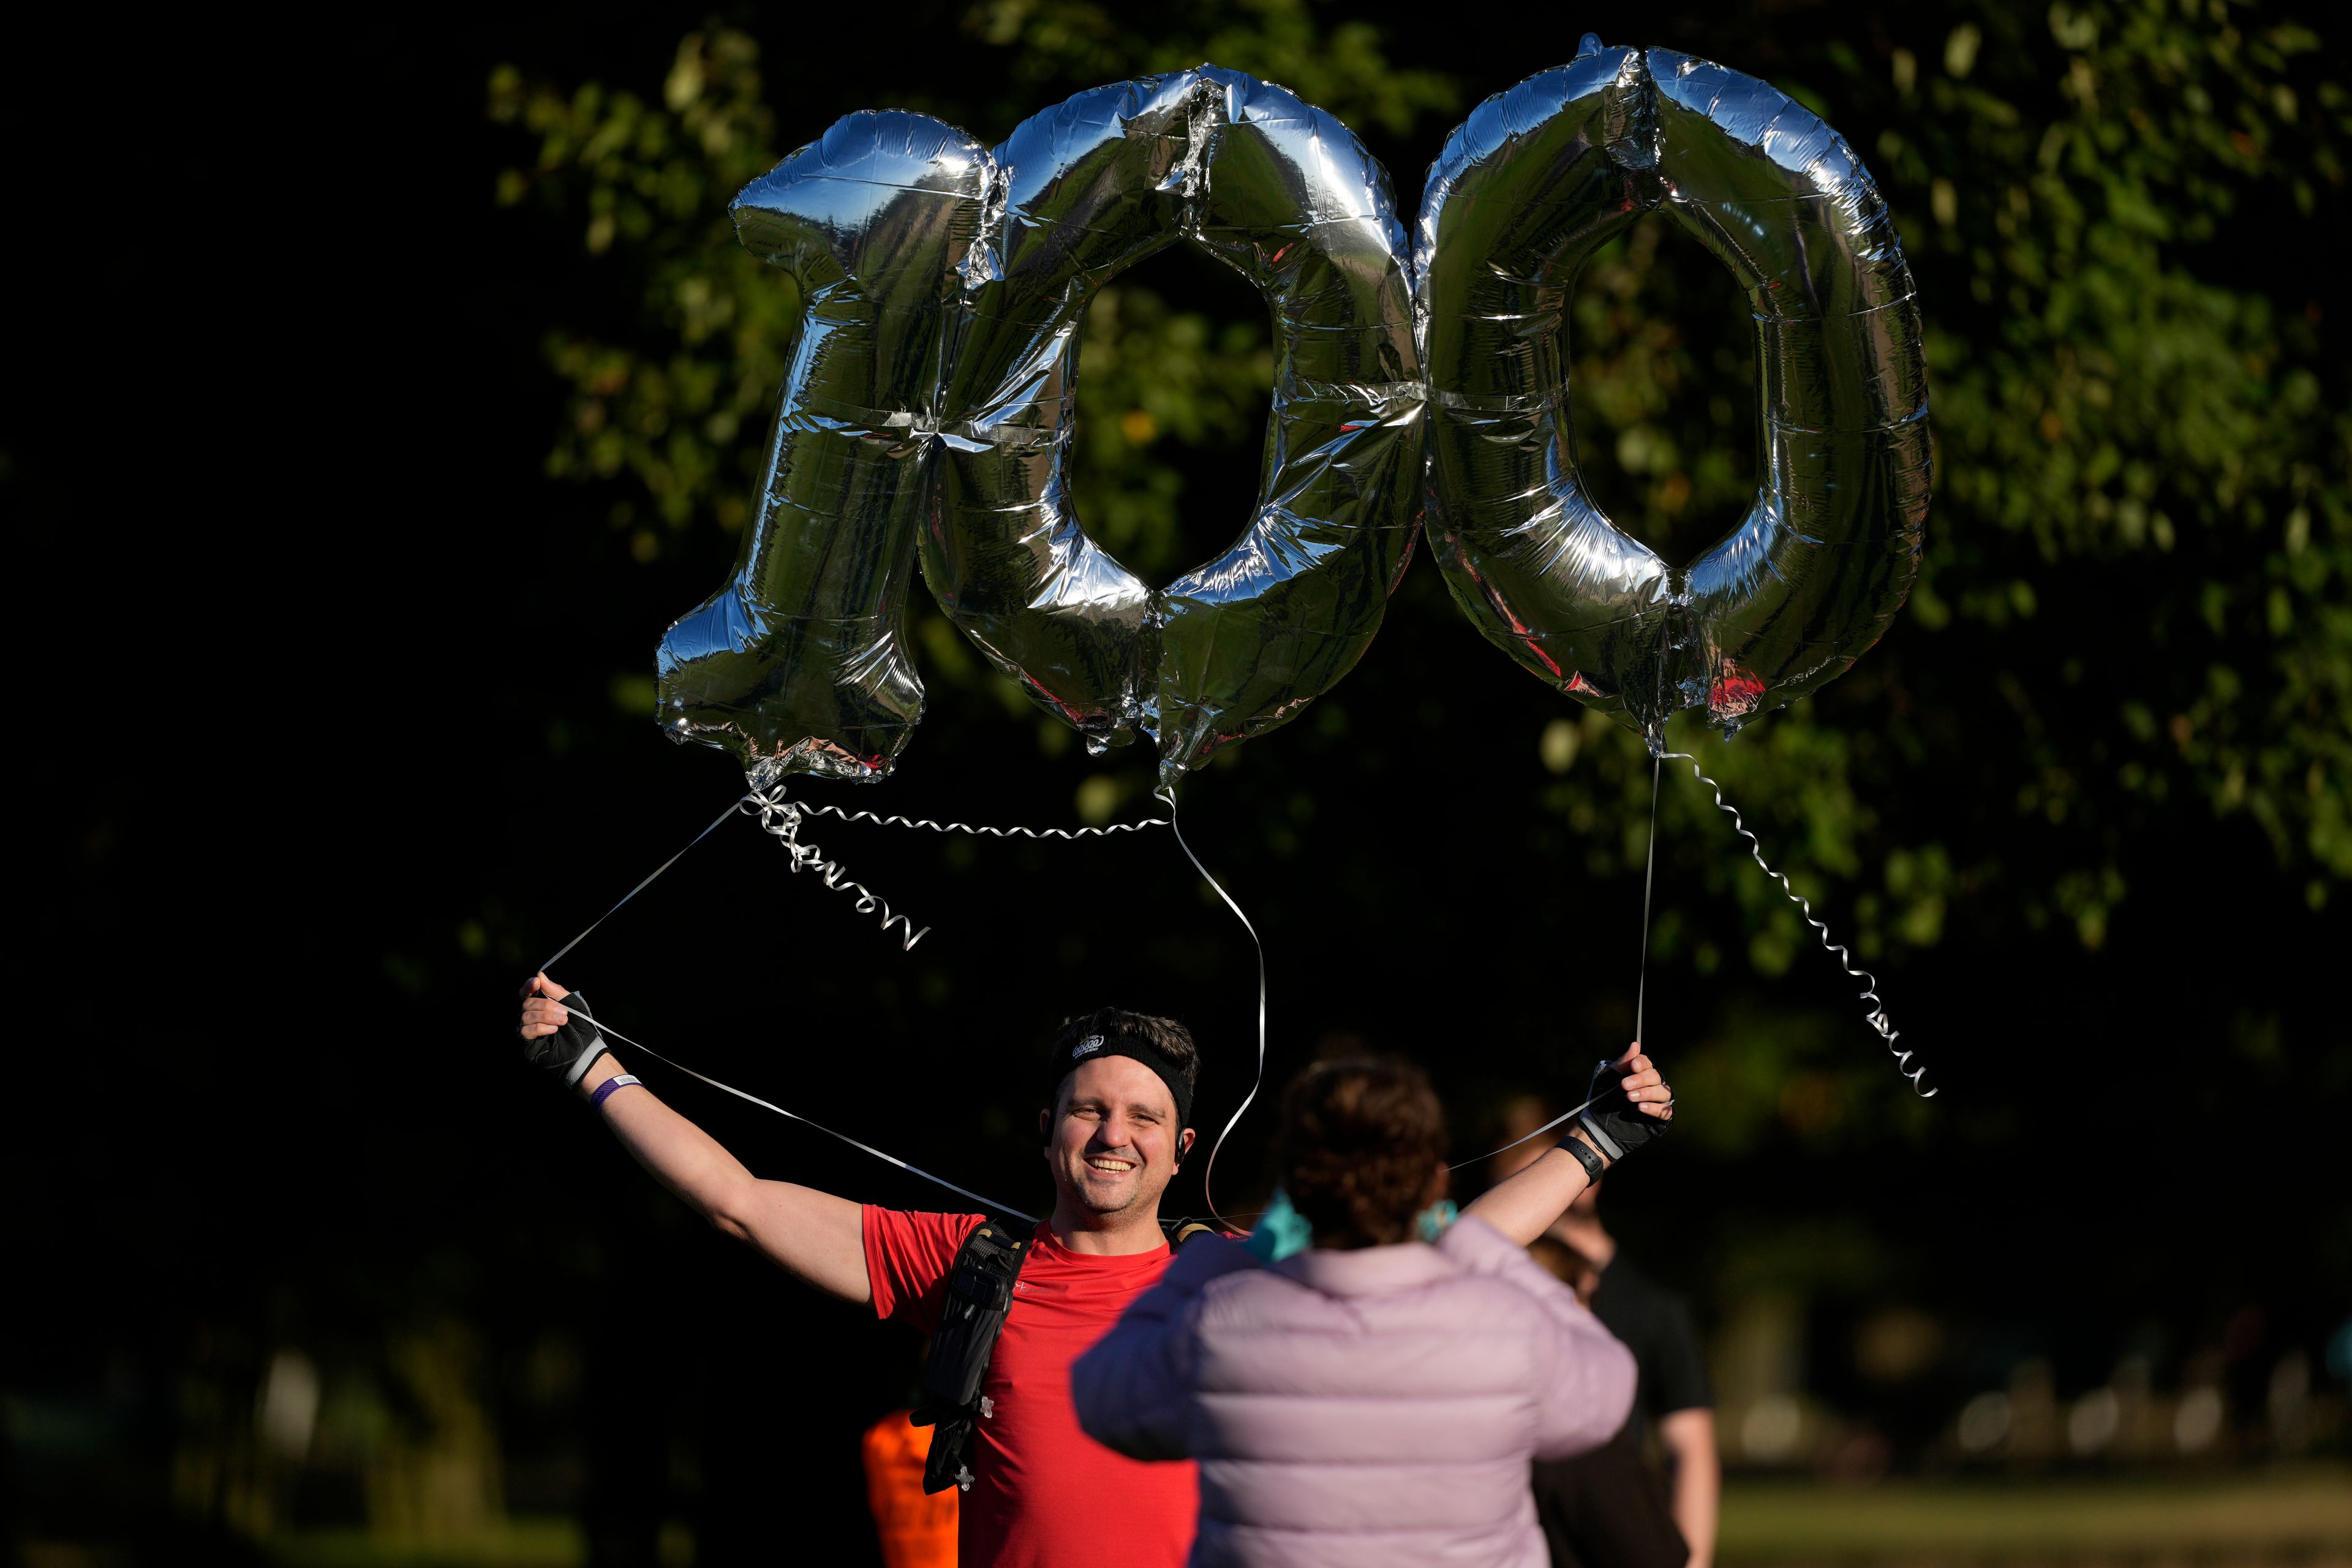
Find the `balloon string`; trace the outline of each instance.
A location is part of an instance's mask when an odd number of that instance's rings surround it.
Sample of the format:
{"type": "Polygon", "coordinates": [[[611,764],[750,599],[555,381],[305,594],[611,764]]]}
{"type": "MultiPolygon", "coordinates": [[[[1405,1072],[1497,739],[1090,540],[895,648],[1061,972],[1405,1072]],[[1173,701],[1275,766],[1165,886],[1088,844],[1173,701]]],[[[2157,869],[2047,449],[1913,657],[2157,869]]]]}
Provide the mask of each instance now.
{"type": "Polygon", "coordinates": [[[844,880],[840,863],[826,860],[818,847],[802,844],[797,837],[803,815],[828,814],[845,823],[858,822],[995,837],[1056,838],[1068,841],[1173,824],[1159,818],[1075,829],[1051,828],[1037,830],[1017,826],[1010,828],[880,816],[863,810],[848,811],[828,805],[788,800],[784,787],[780,784],[745,797],[744,809],[757,812],[762,829],[777,837],[793,857],[793,871],[815,870],[829,888],[856,894],[856,910],[860,913],[880,912],[882,927],[886,933],[895,922],[903,930],[902,951],[910,950],[931,928],[916,929],[904,914],[893,915],[887,902],[860,883],[844,880]]]}
{"type": "Polygon", "coordinates": [[[1639,965],[1637,971],[1637,1003],[1634,1041],[1638,1047],[1645,1043],[1644,1016],[1647,948],[1650,932],[1656,841],[1656,816],[1662,757],[1654,757],[1653,790],[1646,858],[1639,965]]]}
{"type": "Polygon", "coordinates": [[[1167,822],[1179,845],[1200,876],[1212,888],[1249,933],[1255,949],[1258,975],[1257,1031],[1257,1061],[1252,1088],[1216,1138],[1203,1173],[1203,1199],[1213,1218],[1230,1230],[1234,1228],[1217,1210],[1213,1191],[1214,1165],[1221,1148],[1263,1088],[1267,1047],[1267,991],[1265,960],[1262,940],[1244,912],[1191,849],[1177,823],[1177,807],[1172,785],[1155,792],[1171,808],[1167,822]]]}
{"type": "MultiPolygon", "coordinates": [[[[798,844],[795,826],[788,832],[770,820],[773,813],[830,815],[841,820],[1003,837],[1078,839],[1172,825],[1171,821],[1155,817],[1135,822],[1070,829],[1055,828],[1001,827],[889,816],[810,802],[786,802],[781,784],[764,794],[755,791],[734,800],[695,837],[648,874],[598,917],[537,967],[540,973],[550,971],[599,927],[740,810],[761,816],[762,827],[781,838],[793,857],[793,870],[816,869],[829,887],[840,887],[841,866],[824,860],[815,847],[798,844]]],[[[893,921],[885,901],[853,881],[841,890],[855,890],[859,896],[858,913],[882,909],[886,931],[893,921]]],[[[903,915],[896,921],[913,933],[903,941],[908,950],[929,928],[916,932],[903,915]]]]}
{"type": "Polygon", "coordinates": [[[1580,1115],[1602,1097],[1596,1095],[1528,1133],[1485,1154],[1451,1165],[1449,1170],[1458,1171],[1485,1162],[1544,1134],[1580,1115]]]}
{"type": "Polygon", "coordinates": [[[979,1204],[990,1210],[1035,1224],[1038,1216],[993,1200],[843,1133],[699,1072],[634,1039],[585,1012],[575,1012],[557,1001],[567,1016],[710,1087],[819,1131],[861,1152],[979,1204]]]}
{"type": "MultiPolygon", "coordinates": [[[[1057,828],[1032,829],[1024,826],[1001,827],[953,822],[943,824],[929,819],[912,819],[899,816],[880,816],[864,810],[847,811],[834,805],[803,802],[794,804],[799,810],[813,814],[828,815],[848,823],[863,821],[880,826],[893,826],[933,831],[1002,837],[1055,838],[1071,841],[1091,837],[1103,837],[1156,826],[1173,826],[1172,819],[1152,817],[1135,822],[1070,829],[1057,828]]],[[[774,793],[780,800],[782,793],[780,785],[774,793]]]]}
{"type": "MultiPolygon", "coordinates": [[[[605,911],[538,967],[542,974],[578,946],[602,924],[739,811],[760,816],[761,828],[778,837],[792,855],[793,871],[814,869],[828,887],[857,894],[857,912],[881,911],[886,932],[895,921],[906,931],[902,950],[910,949],[930,928],[915,929],[904,915],[892,915],[886,902],[858,882],[843,882],[840,864],[825,860],[817,847],[799,843],[796,831],[803,814],[827,814],[842,820],[1001,837],[1056,838],[1070,841],[1160,826],[1174,826],[1172,794],[1170,817],[1075,829],[1001,827],[889,816],[786,799],[781,784],[765,792],[755,791],[735,800],[687,845],[647,875],[605,911]]],[[[691,1068],[587,1015],[564,1007],[566,1015],[709,1086],[815,1131],[1001,1214],[1035,1224],[1038,1216],[992,1199],[815,1121],[691,1068]]],[[[1262,1078],[1265,1037],[1265,982],[1262,947],[1260,952],[1260,1072],[1262,1078]]]]}
{"type": "MultiPolygon", "coordinates": [[[[1639,967],[1637,971],[1637,1018],[1634,1040],[1637,1047],[1643,1045],[1643,1007],[1645,994],[1647,949],[1651,918],[1656,838],[1656,816],[1661,760],[1654,757],[1653,793],[1645,872],[1639,967]]],[[[1454,1164],[1449,1169],[1459,1170],[1482,1163],[1557,1128],[1589,1109],[1599,1097],[1595,1096],[1535,1130],[1484,1155],[1454,1164]]]]}
{"type": "Polygon", "coordinates": [[[575,948],[616,911],[632,900],[737,812],[738,807],[751,797],[748,795],[731,803],[689,843],[652,871],[593,921],[539,966],[539,973],[543,973],[575,948]]]}
{"type": "Polygon", "coordinates": [[[756,812],[762,830],[776,837],[790,855],[793,873],[813,869],[828,889],[856,894],[855,909],[860,915],[880,910],[882,930],[887,934],[894,923],[903,929],[902,951],[909,951],[931,928],[916,929],[906,914],[893,914],[887,901],[857,881],[846,880],[840,862],[827,860],[819,847],[802,843],[798,837],[804,807],[785,798],[782,786],[764,793],[755,792],[740,804],[747,813],[756,812]]]}
{"type": "Polygon", "coordinates": [[[1875,989],[1875,976],[1853,965],[1849,949],[1832,941],[1827,924],[1813,916],[1810,901],[1795,892],[1785,874],[1774,870],[1763,858],[1757,837],[1745,827],[1740,813],[1724,801],[1721,785],[1700,771],[1696,759],[1688,753],[1663,752],[1660,759],[1672,758],[1691,762],[1694,777],[1712,789],[1717,807],[1732,817],[1736,831],[1749,843],[1751,857],[1767,876],[1780,884],[1786,897],[1798,905],[1807,923],[1815,928],[1823,949],[1832,954],[1848,975],[1864,983],[1859,997],[1872,1005],[1865,1020],[1894,1055],[1899,1076],[1907,1079],[1920,1098],[1932,1098],[1939,1091],[1921,1086],[1926,1067],[1911,1068],[1914,1052],[1898,1047],[1899,1032],[1894,1028],[1875,989]]]}

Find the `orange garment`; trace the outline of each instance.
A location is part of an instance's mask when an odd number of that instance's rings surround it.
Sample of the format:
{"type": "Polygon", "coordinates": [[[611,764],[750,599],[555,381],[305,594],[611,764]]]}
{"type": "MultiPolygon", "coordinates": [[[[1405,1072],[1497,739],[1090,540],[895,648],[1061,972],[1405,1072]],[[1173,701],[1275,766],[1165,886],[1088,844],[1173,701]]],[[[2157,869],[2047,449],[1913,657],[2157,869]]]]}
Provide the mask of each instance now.
{"type": "Polygon", "coordinates": [[[911,1425],[909,1410],[898,1410],[881,1418],[863,1435],[862,1450],[869,1505],[877,1525],[885,1568],[956,1568],[960,1493],[954,1488],[929,1496],[922,1491],[923,1474],[934,1428],[911,1425]]]}

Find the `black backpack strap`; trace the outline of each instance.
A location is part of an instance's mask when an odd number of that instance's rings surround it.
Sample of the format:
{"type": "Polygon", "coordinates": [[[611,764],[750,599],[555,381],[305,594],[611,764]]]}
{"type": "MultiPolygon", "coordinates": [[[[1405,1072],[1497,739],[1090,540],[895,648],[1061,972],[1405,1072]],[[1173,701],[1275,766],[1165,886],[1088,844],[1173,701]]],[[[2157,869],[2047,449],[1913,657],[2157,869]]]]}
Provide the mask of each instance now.
{"type": "Polygon", "coordinates": [[[1214,1222],[1187,1216],[1162,1220],[1161,1226],[1168,1237],[1171,1249],[1180,1249],[1202,1236],[1227,1236],[1232,1234],[1214,1222]]]}
{"type": "Polygon", "coordinates": [[[975,1422],[992,1414],[991,1403],[979,1392],[1013,1298],[1013,1288],[1028,1251],[1029,1238],[1016,1237],[1002,1225],[985,1221],[968,1236],[950,1264],[941,1313],[924,1363],[921,1387],[922,1398],[912,1417],[913,1424],[936,1426],[926,1468],[923,1490],[931,1494],[956,1485],[968,1489],[972,1479],[968,1458],[975,1422]]]}

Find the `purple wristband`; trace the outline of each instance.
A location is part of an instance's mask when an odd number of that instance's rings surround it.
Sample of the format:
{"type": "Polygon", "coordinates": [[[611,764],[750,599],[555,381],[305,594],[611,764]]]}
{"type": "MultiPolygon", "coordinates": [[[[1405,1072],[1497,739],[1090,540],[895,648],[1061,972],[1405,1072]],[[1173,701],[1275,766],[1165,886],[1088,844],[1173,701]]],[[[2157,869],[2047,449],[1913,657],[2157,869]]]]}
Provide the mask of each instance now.
{"type": "Polygon", "coordinates": [[[641,1080],[632,1074],[623,1073],[606,1080],[593,1092],[591,1100],[592,1109],[601,1108],[605,1100],[618,1089],[630,1086],[641,1086],[641,1080]]]}

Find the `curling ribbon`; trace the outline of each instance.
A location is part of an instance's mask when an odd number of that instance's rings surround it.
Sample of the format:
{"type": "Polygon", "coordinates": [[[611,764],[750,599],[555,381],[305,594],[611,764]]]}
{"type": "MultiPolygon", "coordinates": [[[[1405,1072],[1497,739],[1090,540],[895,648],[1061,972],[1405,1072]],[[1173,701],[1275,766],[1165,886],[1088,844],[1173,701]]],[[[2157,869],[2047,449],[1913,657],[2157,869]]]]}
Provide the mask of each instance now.
{"type": "Polygon", "coordinates": [[[860,915],[880,910],[882,929],[887,934],[895,922],[903,929],[902,951],[909,951],[931,928],[916,929],[905,914],[893,914],[887,901],[857,881],[846,880],[840,862],[827,860],[818,847],[802,843],[797,836],[803,820],[803,806],[786,800],[780,785],[766,794],[755,792],[740,804],[747,814],[757,813],[762,830],[776,837],[790,854],[793,873],[812,869],[829,889],[856,894],[855,908],[860,915]]]}
{"type": "Polygon", "coordinates": [[[1886,1045],[1895,1058],[1899,1076],[1906,1078],[1921,1099],[1933,1098],[1938,1090],[1923,1087],[1925,1066],[1911,1068],[1914,1052],[1898,1047],[1899,1032],[1893,1027],[1875,988],[1875,975],[1853,966],[1848,948],[1832,941],[1827,925],[1813,915],[1809,900],[1795,892],[1785,874],[1775,870],[1764,860],[1757,837],[1745,827],[1740,813],[1725,802],[1720,784],[1701,771],[1696,758],[1687,753],[1661,752],[1658,760],[1674,759],[1690,762],[1694,777],[1712,790],[1716,806],[1732,818],[1737,832],[1749,843],[1751,857],[1769,878],[1779,883],[1787,898],[1798,905],[1806,922],[1815,929],[1823,948],[1838,960],[1845,973],[1864,983],[1859,998],[1871,1005],[1864,1020],[1886,1045]]]}

